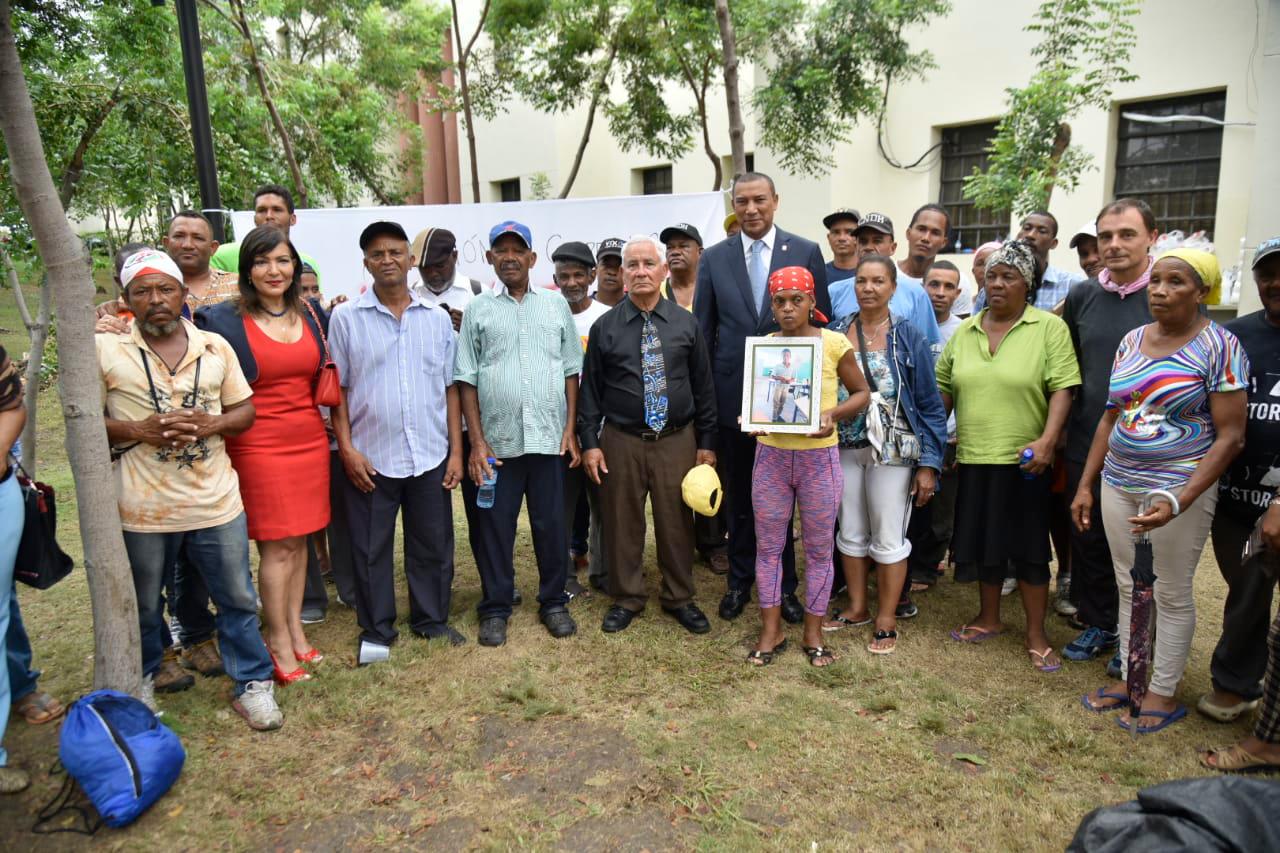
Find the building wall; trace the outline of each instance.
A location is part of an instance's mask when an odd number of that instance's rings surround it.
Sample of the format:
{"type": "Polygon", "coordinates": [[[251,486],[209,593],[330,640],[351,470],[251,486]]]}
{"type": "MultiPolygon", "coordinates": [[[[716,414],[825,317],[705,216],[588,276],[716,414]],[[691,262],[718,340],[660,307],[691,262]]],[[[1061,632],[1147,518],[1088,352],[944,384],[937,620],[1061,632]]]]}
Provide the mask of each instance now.
{"type": "MultiPolygon", "coordinates": [[[[1127,103],[1213,90],[1226,90],[1226,122],[1256,122],[1261,58],[1257,43],[1268,5],[1244,0],[1221,0],[1211,8],[1187,0],[1145,2],[1136,21],[1139,39],[1130,62],[1136,81],[1116,87],[1111,110],[1091,109],[1072,122],[1073,140],[1092,155],[1094,164],[1071,194],[1056,190],[1050,207],[1066,233],[1050,260],[1060,267],[1076,269],[1075,254],[1066,248],[1067,237],[1112,197],[1118,116],[1127,103]]],[[[929,50],[938,66],[921,79],[892,83],[885,124],[884,145],[898,162],[910,163],[939,141],[942,127],[997,120],[1003,112],[1006,87],[1024,84],[1035,70],[1031,53],[1038,36],[1023,31],[1038,6],[1037,0],[1004,0],[997,15],[984,0],[953,0],[953,12],[916,32],[915,46],[929,50]]],[[[825,244],[821,216],[840,206],[884,212],[894,220],[900,237],[914,208],[939,198],[940,162],[933,156],[913,170],[894,168],[879,154],[875,124],[864,122],[855,129],[849,141],[832,146],[837,168],[829,175],[817,177],[786,175],[768,151],[757,146],[754,119],[747,117],[747,150],[755,154],[755,167],[774,176],[780,194],[779,224],[825,244]]],[[[584,109],[553,118],[517,104],[505,115],[477,125],[481,201],[497,200],[495,181],[521,176],[523,197],[529,198],[529,178],[540,171],[549,177],[554,197],[569,171],[585,117],[584,109]]],[[[1238,261],[1250,201],[1254,132],[1252,125],[1224,128],[1214,240],[1224,270],[1238,261]]],[[[599,115],[572,197],[638,194],[634,169],[663,164],[641,152],[621,152],[599,115]]],[[[672,165],[674,192],[710,190],[714,174],[699,139],[691,151],[672,165]]],[[[726,157],[730,151],[721,89],[713,94],[712,144],[726,157]]],[[[459,146],[464,200],[471,200],[468,154],[463,136],[459,146]]],[[[481,3],[464,0],[463,31],[468,32],[481,3]]],[[[1257,308],[1256,292],[1244,287],[1244,309],[1257,308]]],[[[692,98],[682,90],[670,93],[674,102],[691,106],[692,98]]],[[[747,67],[742,79],[753,80],[757,72],[747,67]]],[[[1280,234],[1280,221],[1266,230],[1280,234]]]]}

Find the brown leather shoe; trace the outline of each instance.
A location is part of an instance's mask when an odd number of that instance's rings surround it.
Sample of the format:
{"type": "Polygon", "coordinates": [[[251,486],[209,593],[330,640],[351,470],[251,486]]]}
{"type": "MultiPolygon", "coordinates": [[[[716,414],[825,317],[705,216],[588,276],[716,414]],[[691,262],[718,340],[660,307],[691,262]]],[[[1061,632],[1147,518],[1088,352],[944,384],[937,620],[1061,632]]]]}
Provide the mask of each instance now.
{"type": "Polygon", "coordinates": [[[181,654],[181,660],[182,666],[188,669],[193,669],[206,677],[218,676],[224,674],[224,667],[215,640],[210,639],[189,648],[184,648],[181,654]]]}
{"type": "Polygon", "coordinates": [[[727,575],[730,569],[730,565],[726,550],[718,549],[709,554],[707,560],[711,571],[717,575],[727,575]]]}
{"type": "Polygon", "coordinates": [[[171,648],[165,650],[162,662],[154,677],[154,688],[156,692],[168,693],[184,691],[194,685],[194,678],[179,665],[176,652],[171,648]]]}

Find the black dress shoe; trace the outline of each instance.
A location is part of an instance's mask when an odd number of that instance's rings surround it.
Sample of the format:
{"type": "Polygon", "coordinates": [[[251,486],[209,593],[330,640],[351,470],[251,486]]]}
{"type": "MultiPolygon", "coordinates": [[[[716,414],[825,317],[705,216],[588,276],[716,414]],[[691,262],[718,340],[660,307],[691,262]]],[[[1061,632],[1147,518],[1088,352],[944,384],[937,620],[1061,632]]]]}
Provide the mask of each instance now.
{"type": "Polygon", "coordinates": [[[421,638],[428,640],[444,639],[448,641],[451,646],[459,646],[464,645],[467,641],[465,637],[451,626],[446,625],[441,628],[434,628],[430,631],[422,632],[415,630],[414,633],[421,638]]]}
{"type": "Polygon", "coordinates": [[[781,614],[783,619],[790,624],[798,624],[802,622],[804,615],[804,610],[794,593],[782,595],[781,614]]]}
{"type": "Polygon", "coordinates": [[[718,614],[721,619],[728,621],[736,619],[743,611],[749,599],[749,593],[744,590],[729,589],[723,597],[719,605],[718,614]]]}
{"type": "Polygon", "coordinates": [[[665,612],[672,616],[688,631],[695,634],[704,634],[709,632],[711,628],[709,621],[704,613],[694,603],[689,603],[680,607],[674,608],[663,608],[665,612]]]}
{"type": "Polygon", "coordinates": [[[607,612],[602,622],[601,630],[606,633],[615,633],[624,630],[631,624],[637,613],[615,604],[607,612]]]}
{"type": "Polygon", "coordinates": [[[557,606],[543,611],[540,618],[551,636],[558,639],[567,637],[576,633],[578,627],[566,608],[562,606],[557,606]]]}
{"type": "Polygon", "coordinates": [[[482,619],[479,625],[478,636],[478,642],[484,646],[496,647],[505,644],[507,636],[507,619],[495,616],[482,619]]]}
{"type": "Polygon", "coordinates": [[[520,606],[523,602],[523,598],[519,590],[515,589],[513,592],[512,601],[512,606],[520,606]]]}

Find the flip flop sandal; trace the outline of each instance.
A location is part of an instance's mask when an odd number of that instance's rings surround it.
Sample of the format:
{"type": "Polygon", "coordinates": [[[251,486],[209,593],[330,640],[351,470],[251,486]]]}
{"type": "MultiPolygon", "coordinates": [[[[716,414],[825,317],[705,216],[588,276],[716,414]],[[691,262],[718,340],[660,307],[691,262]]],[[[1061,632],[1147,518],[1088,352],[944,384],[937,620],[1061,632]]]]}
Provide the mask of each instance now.
{"type": "Polygon", "coordinates": [[[831,650],[824,646],[811,647],[805,646],[801,646],[808,657],[811,665],[817,667],[830,665],[834,660],[834,656],[831,650]],[[823,660],[829,661],[827,663],[818,663],[823,660]]]}
{"type": "Polygon", "coordinates": [[[1230,723],[1235,721],[1258,705],[1258,700],[1246,700],[1230,706],[1224,706],[1213,703],[1210,699],[1210,694],[1204,694],[1199,699],[1196,707],[1199,712],[1216,721],[1224,723],[1230,723]]]}
{"type": "Polygon", "coordinates": [[[37,691],[27,695],[13,704],[13,712],[22,716],[30,725],[42,725],[57,719],[65,713],[66,707],[55,698],[43,691],[37,691]]]}
{"type": "Polygon", "coordinates": [[[1043,651],[1038,651],[1031,649],[1027,650],[1032,659],[1033,666],[1040,672],[1046,674],[1056,672],[1061,669],[1063,663],[1049,663],[1048,657],[1055,652],[1052,647],[1048,647],[1043,651]]]}
{"type": "Polygon", "coordinates": [[[1081,703],[1088,710],[1094,713],[1104,713],[1127,708],[1128,698],[1127,694],[1120,694],[1108,692],[1100,688],[1097,692],[1081,695],[1081,703]],[[1103,699],[1118,700],[1116,704],[1111,704],[1103,706],[1094,705],[1090,700],[1103,699]]]}
{"type": "Polygon", "coordinates": [[[868,614],[865,618],[855,619],[850,619],[838,614],[827,621],[837,622],[837,625],[828,625],[824,623],[821,627],[822,631],[827,632],[832,632],[841,630],[846,627],[861,627],[873,623],[872,617],[868,614]]]}
{"type": "Polygon", "coordinates": [[[882,655],[892,654],[896,649],[896,644],[897,634],[896,630],[875,630],[872,643],[867,645],[867,651],[873,654],[882,655]],[[894,640],[893,644],[887,647],[876,648],[876,644],[885,640],[894,640]]]}
{"type": "Polygon", "coordinates": [[[746,658],[749,664],[756,666],[766,666],[772,663],[775,656],[785,650],[787,645],[787,641],[785,638],[772,649],[768,651],[758,650],[754,650],[749,653],[746,658]]]}
{"type": "Polygon", "coordinates": [[[1199,760],[1202,766],[1219,772],[1238,773],[1280,772],[1280,764],[1270,763],[1258,758],[1237,745],[1228,747],[1211,749],[1201,752],[1199,760]],[[1218,758],[1216,763],[1210,764],[1207,759],[1211,756],[1218,758]]]}
{"type": "Polygon", "coordinates": [[[950,635],[952,639],[959,642],[975,644],[984,642],[988,640],[999,636],[1005,633],[1003,629],[992,631],[986,631],[976,626],[965,625],[960,628],[951,631],[950,635]],[[967,632],[977,632],[971,634],[967,632]]]}
{"type": "MultiPolygon", "coordinates": [[[[1140,711],[1138,717],[1152,717],[1160,721],[1156,725],[1144,726],[1139,723],[1137,730],[1138,734],[1142,735],[1155,733],[1182,719],[1186,716],[1187,710],[1185,706],[1179,705],[1171,712],[1153,711],[1140,711]]],[[[1117,717],[1116,722],[1120,727],[1126,730],[1130,730],[1130,723],[1125,721],[1122,717],[1117,717]]]]}

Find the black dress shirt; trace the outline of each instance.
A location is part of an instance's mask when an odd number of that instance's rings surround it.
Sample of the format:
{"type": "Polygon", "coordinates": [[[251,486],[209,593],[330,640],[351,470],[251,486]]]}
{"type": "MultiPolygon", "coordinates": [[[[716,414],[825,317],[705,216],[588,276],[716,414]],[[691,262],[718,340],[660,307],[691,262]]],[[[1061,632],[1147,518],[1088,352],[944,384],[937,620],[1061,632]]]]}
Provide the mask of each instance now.
{"type": "MultiPolygon", "coordinates": [[[[644,315],[628,297],[613,310],[597,319],[590,330],[582,375],[577,427],[583,450],[599,448],[598,434],[603,422],[635,435],[650,431],[645,419],[641,343],[644,315]]],[[[650,314],[661,344],[666,376],[668,405],[667,432],[695,425],[698,449],[714,450],[717,415],[709,352],[695,316],[672,301],[662,297],[650,314]]]]}

